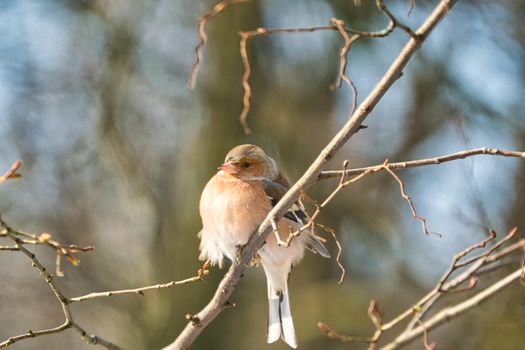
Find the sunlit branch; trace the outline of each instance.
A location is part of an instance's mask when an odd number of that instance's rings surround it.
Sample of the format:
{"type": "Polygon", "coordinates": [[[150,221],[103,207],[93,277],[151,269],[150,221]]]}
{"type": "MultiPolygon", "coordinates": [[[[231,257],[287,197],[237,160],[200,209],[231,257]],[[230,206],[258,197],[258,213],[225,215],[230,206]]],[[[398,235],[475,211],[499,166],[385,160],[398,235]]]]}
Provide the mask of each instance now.
{"type": "MultiPolygon", "coordinates": [[[[503,246],[517,237],[517,228],[512,228],[508,234],[489,247],[486,246],[496,238],[496,233],[492,230],[487,238],[466,248],[454,256],[450,266],[443,274],[433,289],[408,309],[388,322],[377,326],[374,335],[370,337],[355,337],[337,333],[323,323],[319,323],[321,331],[330,337],[343,341],[353,341],[370,343],[375,346],[384,332],[390,330],[412,315],[413,317],[405,328],[392,343],[387,344],[383,349],[393,349],[420,336],[424,337],[425,346],[429,345],[427,331],[447,321],[446,315],[457,315],[493,295],[497,291],[508,285],[511,281],[506,279],[518,280],[519,272],[512,273],[512,277],[506,277],[494,285],[480,292],[458,305],[444,308],[428,320],[422,319],[430,309],[434,307],[438,300],[451,293],[460,293],[476,289],[479,275],[495,271],[508,264],[493,264],[497,262],[502,261],[509,255],[519,250],[525,249],[525,241],[521,240],[506,247],[503,246]],[[485,250],[471,258],[464,260],[467,255],[481,249],[485,250]],[[464,270],[451,279],[452,274],[460,269],[464,270]],[[469,305],[467,309],[463,307],[469,305]],[[488,271],[487,267],[491,267],[488,271]]],[[[520,270],[523,274],[524,267],[520,265],[520,270]]]]}
{"type": "Polygon", "coordinates": [[[116,290],[92,293],[83,296],[77,297],[69,298],[70,303],[76,302],[80,302],[88,300],[93,299],[104,297],[109,297],[118,295],[131,294],[135,294],[144,295],[144,292],[155,290],[170,288],[177,285],[181,285],[203,280],[203,277],[209,274],[208,265],[209,264],[205,264],[202,269],[199,269],[197,275],[183,280],[176,281],[172,281],[165,283],[131,289],[116,290]]]}
{"type": "Polygon", "coordinates": [[[22,164],[20,160],[16,160],[7,171],[4,175],[0,176],[0,183],[4,182],[10,179],[13,179],[21,177],[21,176],[18,172],[22,164]]]}
{"type": "Polygon", "coordinates": [[[164,349],[188,349],[197,337],[228,305],[230,297],[240,280],[246,266],[272,231],[271,226],[271,220],[278,221],[298,199],[301,193],[316,181],[323,167],[359,129],[363,122],[386,92],[401,75],[402,71],[410,59],[421,46],[422,42],[434,28],[449,12],[457,1],[451,0],[442,0],[415,33],[422,38],[419,42],[411,37],[384,75],[356,110],[352,116],[322,151],[301,177],[273,208],[239,254],[238,259],[232,265],[220,283],[214,295],[210,301],[201,311],[197,313],[173,342],[164,349]]]}
{"type": "MultiPolygon", "coordinates": [[[[499,149],[483,147],[469,150],[462,151],[432,158],[428,158],[416,160],[400,162],[388,163],[388,168],[392,170],[404,169],[418,167],[433,165],[438,165],[447,162],[466,158],[478,155],[486,155],[510,157],[525,158],[525,152],[499,149]]],[[[376,165],[372,166],[360,168],[345,170],[346,176],[355,176],[374,169],[382,167],[382,165],[376,165]]],[[[331,171],[323,171],[318,175],[318,180],[322,180],[332,178],[340,178],[342,171],[340,170],[333,170],[331,171]]]]}
{"type": "Polygon", "coordinates": [[[16,249],[30,259],[32,265],[38,271],[40,275],[45,281],[62,307],[63,313],[65,319],[63,323],[56,327],[34,331],[30,329],[25,333],[15,336],[10,337],[4,341],[0,341],[0,348],[9,346],[19,341],[30,338],[58,333],[70,328],[74,329],[81,334],[82,339],[90,344],[96,345],[100,345],[112,350],[121,350],[122,348],[97,336],[87,334],[84,329],[74,322],[71,311],[69,307],[69,301],[55,283],[54,276],[50,274],[37,258],[36,255],[23,246],[23,241],[11,232],[14,231],[6,225],[4,221],[1,221],[2,228],[7,238],[14,242],[16,249]]]}
{"type": "Polygon", "coordinates": [[[381,348],[383,350],[391,350],[399,348],[402,345],[415,339],[420,336],[426,331],[434,328],[459,316],[470,309],[477,306],[505,288],[515,281],[519,280],[522,273],[522,267],[472,297],[456,305],[448,307],[442,310],[434,316],[417,327],[405,333],[403,333],[392,342],[381,348]]]}

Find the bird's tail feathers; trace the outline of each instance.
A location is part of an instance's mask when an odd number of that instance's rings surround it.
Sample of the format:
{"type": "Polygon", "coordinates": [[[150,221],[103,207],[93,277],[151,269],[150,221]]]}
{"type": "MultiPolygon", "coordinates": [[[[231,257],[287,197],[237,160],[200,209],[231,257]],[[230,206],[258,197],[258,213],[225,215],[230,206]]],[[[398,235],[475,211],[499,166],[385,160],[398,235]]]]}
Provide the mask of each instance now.
{"type": "Polygon", "coordinates": [[[282,290],[278,290],[273,287],[270,281],[268,281],[269,316],[268,323],[267,343],[272,343],[276,341],[281,337],[290,347],[297,348],[297,343],[291,312],[287,287],[282,290]]]}
{"type": "Polygon", "coordinates": [[[314,253],[319,253],[322,257],[327,258],[331,258],[330,254],[328,250],[324,245],[322,241],[311,233],[309,232],[305,232],[307,233],[304,233],[306,237],[305,238],[306,247],[311,251],[314,253]]]}

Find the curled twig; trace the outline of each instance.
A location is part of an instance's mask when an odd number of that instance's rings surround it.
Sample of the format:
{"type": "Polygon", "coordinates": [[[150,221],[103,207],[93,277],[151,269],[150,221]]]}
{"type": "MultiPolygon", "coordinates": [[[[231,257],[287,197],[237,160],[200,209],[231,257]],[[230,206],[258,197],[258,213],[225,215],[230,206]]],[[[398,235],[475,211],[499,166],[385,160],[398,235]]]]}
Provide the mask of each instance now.
{"type": "Polygon", "coordinates": [[[195,86],[199,69],[203,58],[203,50],[208,38],[205,29],[207,22],[211,20],[223,11],[228,7],[236,4],[249,1],[250,0],[225,0],[214,6],[212,10],[198,19],[198,27],[197,32],[200,40],[199,44],[195,47],[195,60],[193,64],[189,74],[187,83],[188,87],[193,89],[195,86]]]}
{"type": "MultiPolygon", "coordinates": [[[[250,102],[252,94],[251,87],[249,81],[251,73],[251,68],[249,58],[247,51],[247,44],[249,39],[257,36],[282,34],[315,32],[320,31],[339,31],[345,39],[345,45],[342,50],[340,56],[340,70],[345,70],[346,62],[346,55],[350,47],[351,43],[360,38],[380,38],[388,36],[395,29],[395,23],[391,22],[385,29],[374,32],[361,31],[345,27],[342,22],[337,24],[332,21],[340,21],[333,18],[330,26],[318,26],[298,28],[260,28],[250,31],[243,31],[239,32],[240,38],[239,50],[244,71],[241,81],[244,90],[243,99],[243,107],[239,119],[246,135],[252,132],[248,125],[247,119],[251,106],[250,102]],[[347,33],[353,34],[349,43],[346,42],[347,33]]],[[[355,111],[357,98],[357,90],[354,83],[344,72],[340,77],[352,88],[354,99],[352,111],[355,111]]]]}
{"type": "Polygon", "coordinates": [[[358,34],[354,34],[350,38],[344,28],[344,21],[333,18],[330,23],[335,26],[343,38],[344,40],[344,44],[340,51],[339,58],[339,69],[336,81],[331,87],[333,91],[337,87],[341,87],[343,80],[348,84],[352,91],[353,97],[352,102],[352,106],[351,110],[349,114],[350,116],[354,113],[357,106],[357,88],[352,80],[346,73],[347,59],[348,53],[352,44],[359,39],[363,37],[358,34]]]}
{"type": "Polygon", "coordinates": [[[410,196],[405,192],[404,185],[403,181],[388,167],[388,160],[385,160],[384,164],[381,167],[386,171],[398,182],[401,193],[401,196],[405,199],[409,206],[413,217],[417,220],[421,222],[423,230],[426,235],[433,234],[441,238],[442,235],[436,232],[429,231],[426,219],[417,214],[416,210],[413,204],[410,196]]]}
{"type": "Polygon", "coordinates": [[[342,247],[340,243],[334,230],[328,227],[321,224],[316,223],[315,226],[318,227],[326,232],[328,232],[333,238],[334,242],[335,242],[338,249],[336,257],[336,262],[341,272],[338,284],[342,284],[344,280],[344,278],[346,274],[346,270],[342,263],[341,264],[342,247]]]}
{"type": "Polygon", "coordinates": [[[376,5],[380,11],[384,13],[390,20],[390,21],[394,23],[394,25],[400,28],[404,31],[413,39],[417,42],[421,42],[421,37],[417,34],[408,26],[399,21],[389,10],[385,5],[384,6],[383,0],[376,0],[376,5]]]}

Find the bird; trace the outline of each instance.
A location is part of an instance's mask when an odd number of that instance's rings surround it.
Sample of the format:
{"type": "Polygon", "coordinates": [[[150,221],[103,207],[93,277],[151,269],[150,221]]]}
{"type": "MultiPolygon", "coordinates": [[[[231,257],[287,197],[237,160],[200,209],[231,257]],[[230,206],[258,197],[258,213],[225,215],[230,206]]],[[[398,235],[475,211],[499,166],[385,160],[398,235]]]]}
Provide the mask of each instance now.
{"type": "MultiPolygon", "coordinates": [[[[222,268],[225,257],[231,261],[235,261],[239,249],[245,245],[271,210],[289,189],[290,183],[281,173],[275,161],[258,146],[250,144],[244,144],[235,147],[228,152],[222,165],[218,166],[218,172],[208,181],[201,195],[199,209],[203,227],[199,234],[200,242],[199,248],[200,252],[199,259],[222,268]]],[[[297,348],[297,341],[291,313],[288,289],[288,278],[291,270],[303,257],[305,248],[326,258],[331,257],[320,237],[309,230],[305,230],[291,241],[288,246],[279,245],[276,236],[272,234],[268,236],[265,243],[257,253],[257,260],[263,267],[267,280],[267,288],[269,307],[267,342],[272,343],[281,338],[292,348],[297,348]]],[[[275,225],[281,241],[286,241],[291,229],[296,230],[307,224],[309,218],[299,200],[288,211],[275,225]]]]}

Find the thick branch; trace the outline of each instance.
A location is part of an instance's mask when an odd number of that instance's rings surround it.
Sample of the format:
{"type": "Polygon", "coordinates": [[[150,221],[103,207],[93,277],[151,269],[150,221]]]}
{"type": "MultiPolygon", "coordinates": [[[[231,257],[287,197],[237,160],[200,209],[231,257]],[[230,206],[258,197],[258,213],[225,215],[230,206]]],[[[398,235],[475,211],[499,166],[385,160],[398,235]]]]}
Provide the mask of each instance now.
{"type": "MultiPolygon", "coordinates": [[[[173,343],[169,345],[164,349],[188,349],[196,338],[229,303],[230,296],[238,283],[245,268],[245,264],[253,257],[255,253],[263,244],[267,237],[271,232],[271,220],[279,220],[293,203],[299,198],[301,191],[316,181],[323,167],[349,139],[353,135],[358,131],[360,126],[386,92],[401,75],[402,71],[412,56],[420,46],[421,42],[411,38],[382,78],[345,125],[322,151],[301,178],[291,188],[269,214],[260,226],[257,234],[252,235],[251,239],[243,249],[239,261],[234,262],[219,285],[214,296],[207,306],[197,314],[191,320],[173,343]]],[[[446,16],[457,0],[442,0],[427,19],[416,32],[420,40],[424,40],[440,20],[446,16]]]]}

